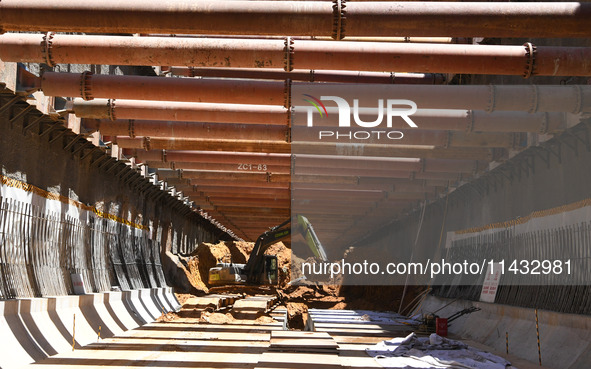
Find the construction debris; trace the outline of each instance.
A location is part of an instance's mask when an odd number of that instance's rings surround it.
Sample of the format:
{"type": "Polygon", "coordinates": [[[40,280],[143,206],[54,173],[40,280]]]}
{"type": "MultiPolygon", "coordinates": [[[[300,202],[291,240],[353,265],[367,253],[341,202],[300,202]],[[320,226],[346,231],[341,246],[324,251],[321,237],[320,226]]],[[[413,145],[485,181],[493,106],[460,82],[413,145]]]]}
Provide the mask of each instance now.
{"type": "Polygon", "coordinates": [[[381,342],[366,350],[367,354],[373,357],[385,368],[443,368],[500,369],[504,369],[512,363],[498,356],[471,347],[462,342],[441,337],[436,334],[432,334],[428,337],[418,337],[414,332],[406,337],[400,337],[381,342]]]}

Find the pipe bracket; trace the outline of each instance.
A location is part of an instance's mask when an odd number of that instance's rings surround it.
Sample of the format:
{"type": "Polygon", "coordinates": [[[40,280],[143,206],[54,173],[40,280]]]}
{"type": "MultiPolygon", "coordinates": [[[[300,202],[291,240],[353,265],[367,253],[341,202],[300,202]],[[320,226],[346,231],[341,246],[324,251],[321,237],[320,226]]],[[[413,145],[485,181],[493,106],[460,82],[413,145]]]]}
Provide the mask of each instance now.
{"type": "Polygon", "coordinates": [[[286,108],[290,108],[291,106],[291,87],[292,83],[291,79],[286,79],[284,85],[284,107],[286,108]]]}
{"type": "Polygon", "coordinates": [[[536,74],[535,71],[536,67],[536,63],[537,47],[530,42],[526,42],[523,46],[525,47],[525,51],[526,63],[525,70],[523,76],[523,78],[527,79],[536,74]]]}
{"type": "Polygon", "coordinates": [[[56,64],[52,58],[52,41],[55,34],[55,32],[47,32],[43,37],[41,45],[42,49],[43,56],[45,61],[45,64],[49,66],[50,67],[54,67],[56,64]]]}
{"type": "Polygon", "coordinates": [[[575,86],[571,86],[575,89],[575,108],[572,113],[573,114],[578,114],[582,112],[583,108],[583,100],[581,87],[578,85],[573,85],[575,86]]]}
{"type": "Polygon", "coordinates": [[[494,111],[496,102],[495,100],[496,96],[496,89],[494,85],[489,85],[489,98],[488,105],[485,110],[488,113],[490,113],[494,111]]]}
{"type": "Polygon", "coordinates": [[[80,83],[80,94],[83,100],[88,101],[95,99],[92,95],[92,86],[91,81],[93,73],[89,71],[85,71],[81,74],[80,83]]]}
{"type": "Polygon", "coordinates": [[[110,121],[114,121],[116,120],[115,107],[115,99],[109,99],[107,103],[107,107],[108,111],[107,110],[108,119],[112,120],[110,121]]]}
{"type": "Polygon", "coordinates": [[[162,162],[167,162],[167,153],[165,149],[163,149],[162,152],[162,162]]]}
{"type": "Polygon", "coordinates": [[[128,122],[128,131],[129,137],[133,139],[133,138],[137,137],[135,135],[135,129],[134,124],[135,120],[131,119],[129,119],[128,122]]]}
{"type": "Polygon", "coordinates": [[[469,133],[473,131],[474,125],[474,119],[475,121],[474,113],[472,110],[468,110],[467,113],[467,121],[466,132],[469,133]]]}
{"type": "Polygon", "coordinates": [[[143,142],[143,147],[145,151],[150,151],[151,147],[151,142],[150,137],[144,137],[143,142]]]}
{"type": "Polygon", "coordinates": [[[341,40],[345,37],[346,13],[346,0],[333,0],[333,27],[332,38],[336,40],[341,40]]]}
{"type": "Polygon", "coordinates": [[[540,125],[540,134],[546,134],[548,133],[549,123],[549,115],[547,112],[543,114],[543,118],[540,125]]]}
{"type": "Polygon", "coordinates": [[[538,111],[539,105],[539,90],[537,86],[535,85],[531,85],[532,91],[532,98],[530,107],[528,110],[529,113],[535,113],[538,111]]]}
{"type": "Polygon", "coordinates": [[[284,70],[288,72],[292,71],[293,70],[294,42],[292,38],[290,37],[286,37],[284,43],[284,70]]]}

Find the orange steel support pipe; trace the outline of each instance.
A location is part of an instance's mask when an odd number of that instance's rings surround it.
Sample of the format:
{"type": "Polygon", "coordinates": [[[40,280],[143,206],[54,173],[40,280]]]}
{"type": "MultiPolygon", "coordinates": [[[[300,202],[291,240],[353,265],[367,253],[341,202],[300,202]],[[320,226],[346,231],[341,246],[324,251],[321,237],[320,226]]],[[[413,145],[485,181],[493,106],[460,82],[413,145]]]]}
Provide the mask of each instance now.
{"type": "Polygon", "coordinates": [[[247,173],[263,173],[267,172],[287,174],[291,173],[289,165],[285,166],[269,165],[256,165],[245,163],[247,164],[230,164],[208,163],[186,162],[153,162],[149,161],[146,163],[150,168],[175,169],[203,170],[208,171],[214,170],[223,171],[241,171],[247,173]]]}
{"type": "Polygon", "coordinates": [[[286,126],[272,125],[250,124],[211,123],[164,121],[128,120],[120,120],[114,121],[106,120],[84,119],[81,121],[85,128],[92,131],[100,131],[102,135],[109,136],[122,136],[169,137],[214,139],[226,139],[230,138],[240,140],[262,140],[287,141],[288,135],[288,130],[286,126]]]}
{"type": "Polygon", "coordinates": [[[230,198],[241,199],[259,199],[264,198],[275,199],[279,199],[290,200],[290,194],[288,190],[283,193],[279,194],[268,193],[258,194],[247,194],[233,193],[209,192],[205,193],[209,199],[213,201],[219,198],[230,199],[230,198]]]}
{"type": "Polygon", "coordinates": [[[191,150],[193,149],[198,150],[239,151],[248,152],[264,152],[287,153],[291,152],[290,144],[286,142],[276,141],[235,140],[218,140],[196,139],[191,140],[174,138],[154,138],[144,137],[138,138],[116,137],[117,144],[122,148],[140,149],[142,148],[147,150],[154,149],[191,150]]]}
{"type": "MultiPolygon", "coordinates": [[[[421,85],[356,85],[354,89],[345,89],[336,84],[317,84],[314,89],[315,96],[338,96],[348,101],[358,99],[360,107],[377,107],[377,100],[390,96],[395,96],[413,101],[417,104],[419,109],[458,109],[479,110],[488,112],[499,111],[542,112],[561,112],[578,113],[591,111],[591,85],[573,85],[569,86],[557,85],[435,85],[431,86],[421,85]]],[[[308,106],[304,101],[294,96],[291,101],[296,108],[296,115],[293,123],[299,125],[305,125],[308,106]]],[[[420,116],[423,113],[419,110],[416,115],[420,116]]],[[[328,109],[335,105],[327,105],[328,109]]]]}
{"type": "Polygon", "coordinates": [[[17,62],[43,62],[51,66],[61,63],[77,64],[134,65],[176,65],[183,66],[249,68],[283,68],[287,71],[294,69],[328,69],[371,71],[390,71],[396,66],[395,72],[422,72],[517,75],[586,76],[591,75],[591,65],[585,62],[591,57],[591,48],[539,46],[528,44],[517,46],[494,45],[416,44],[290,40],[286,44],[281,40],[186,38],[105,36],[5,34],[0,36],[0,60],[17,62]]]}
{"type": "Polygon", "coordinates": [[[218,193],[225,193],[230,194],[235,193],[243,195],[256,195],[267,194],[278,195],[289,194],[290,190],[286,187],[276,188],[266,186],[259,183],[258,184],[259,187],[255,187],[251,186],[238,188],[230,184],[226,186],[216,185],[195,185],[196,191],[213,194],[218,193]]]}
{"type": "Polygon", "coordinates": [[[453,173],[437,172],[433,173],[429,172],[418,172],[398,170],[382,171],[374,169],[360,170],[352,171],[345,168],[330,168],[308,167],[296,167],[294,175],[300,175],[304,176],[309,175],[345,176],[351,176],[352,174],[359,177],[386,178],[396,178],[437,179],[453,180],[458,178],[458,173],[453,173]]]}
{"type": "MultiPolygon", "coordinates": [[[[293,161],[294,169],[321,168],[337,168],[345,170],[362,170],[432,172],[452,172],[471,173],[484,168],[484,164],[474,160],[424,159],[412,158],[381,158],[359,157],[320,156],[304,155],[295,155],[293,161]]],[[[279,165],[233,163],[191,162],[177,162],[147,161],[146,163],[149,167],[158,168],[207,170],[242,170],[246,172],[282,172],[291,170],[289,162],[279,165]]]]}
{"type": "Polygon", "coordinates": [[[355,139],[353,133],[356,129],[351,130],[347,129],[343,132],[339,132],[340,137],[333,133],[333,135],[325,135],[320,138],[319,133],[323,129],[314,127],[300,130],[297,134],[292,134],[293,142],[299,143],[306,142],[339,143],[345,142],[349,143],[367,145],[365,144],[388,145],[400,144],[409,145],[428,145],[438,147],[489,147],[514,148],[517,140],[515,133],[473,133],[440,131],[433,131],[418,129],[411,129],[396,131],[402,133],[403,136],[398,134],[393,136],[400,139],[392,139],[384,138],[385,134],[380,138],[375,135],[363,136],[363,139],[355,139]]]}
{"type": "Polygon", "coordinates": [[[181,78],[168,78],[149,76],[96,75],[86,72],[81,74],[46,72],[40,78],[40,87],[44,94],[48,96],[79,97],[88,100],[95,98],[172,101],[211,102],[227,102],[237,104],[283,105],[286,101],[286,95],[288,87],[285,82],[241,80],[181,78]]]}
{"type": "Polygon", "coordinates": [[[521,3],[443,2],[393,2],[295,1],[219,1],[205,0],[201,1],[179,0],[168,1],[148,0],[125,2],[114,0],[88,1],[84,2],[62,1],[48,3],[42,0],[3,0],[0,6],[0,26],[3,30],[16,31],[39,31],[50,30],[66,32],[109,33],[153,33],[220,34],[330,36],[337,39],[349,36],[486,37],[588,37],[590,31],[589,20],[591,9],[587,3],[571,2],[558,3],[544,2],[521,3]]]}
{"type": "MultiPolygon", "coordinates": [[[[488,112],[480,110],[447,110],[421,109],[410,117],[421,130],[443,130],[467,132],[524,132],[549,133],[566,129],[565,114],[556,112],[546,113],[534,113],[511,111],[502,111],[488,112]]],[[[339,114],[330,114],[332,110],[328,107],[329,115],[320,120],[314,122],[314,128],[306,127],[303,133],[308,134],[313,131],[317,138],[319,131],[338,126],[339,114]]],[[[300,113],[296,113],[293,124],[297,126],[307,125],[307,119],[300,113]]],[[[398,129],[403,128],[408,128],[408,124],[401,119],[392,119],[392,128],[398,129]]],[[[360,119],[364,121],[371,121],[376,119],[376,114],[359,114],[360,119]]],[[[354,125],[349,131],[359,131],[363,129],[354,125]]],[[[298,133],[293,137],[300,138],[298,133]]]]}
{"type": "Polygon", "coordinates": [[[459,159],[471,158],[477,160],[491,161],[493,158],[491,149],[487,148],[467,148],[459,147],[443,148],[441,147],[413,145],[386,145],[366,144],[361,147],[357,144],[337,143],[292,142],[291,148],[294,153],[318,155],[337,155],[379,157],[399,157],[422,158],[459,159]]]}
{"type": "Polygon", "coordinates": [[[394,170],[417,171],[426,171],[429,167],[429,171],[442,172],[448,171],[470,173],[476,171],[478,167],[478,161],[466,159],[462,160],[436,159],[400,158],[374,158],[333,156],[309,155],[295,155],[293,162],[296,169],[299,167],[304,168],[310,167],[351,169],[354,170],[362,169],[369,170],[383,170],[387,171],[394,170]]]}
{"type": "Polygon", "coordinates": [[[134,150],[136,151],[126,152],[127,155],[134,156],[139,160],[143,162],[150,161],[177,162],[201,162],[227,164],[239,164],[243,163],[275,165],[289,166],[291,161],[291,154],[231,152],[205,151],[185,151],[163,150],[153,150],[149,151],[141,150],[134,150]]]}
{"type": "Polygon", "coordinates": [[[276,80],[283,80],[290,79],[293,81],[316,82],[351,83],[369,83],[392,84],[443,84],[446,80],[445,76],[441,74],[425,73],[399,73],[350,71],[330,70],[294,70],[287,72],[282,69],[267,69],[263,70],[259,69],[235,68],[205,68],[183,67],[171,67],[170,71],[173,75],[177,75],[189,77],[209,77],[263,79],[276,80]]]}
{"type": "Polygon", "coordinates": [[[227,182],[221,183],[215,180],[205,180],[189,179],[190,183],[197,186],[198,189],[202,186],[228,187],[228,191],[231,191],[231,188],[239,188],[246,191],[249,188],[255,188],[260,189],[264,191],[271,189],[289,189],[289,183],[275,183],[267,182],[267,183],[256,181],[244,180],[232,182],[227,182]]]}
{"type": "Polygon", "coordinates": [[[204,103],[170,102],[164,104],[158,101],[132,100],[109,100],[99,99],[91,101],[85,101],[80,98],[69,102],[66,108],[82,118],[107,119],[113,120],[118,119],[135,119],[175,121],[185,121],[234,123],[273,124],[285,125],[288,121],[288,109],[281,106],[271,105],[225,104],[204,103]]]}

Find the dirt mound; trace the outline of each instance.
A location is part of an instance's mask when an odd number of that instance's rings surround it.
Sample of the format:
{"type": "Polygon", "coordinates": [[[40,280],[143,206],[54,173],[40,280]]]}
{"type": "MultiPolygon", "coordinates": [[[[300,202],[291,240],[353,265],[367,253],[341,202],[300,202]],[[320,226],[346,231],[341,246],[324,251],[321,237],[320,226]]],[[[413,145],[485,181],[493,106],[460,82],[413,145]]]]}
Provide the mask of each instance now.
{"type": "Polygon", "coordinates": [[[276,323],[277,321],[273,318],[269,316],[263,315],[254,320],[254,324],[265,324],[276,323]]]}
{"type": "Polygon", "coordinates": [[[229,313],[223,314],[224,313],[211,312],[207,312],[207,311],[202,313],[200,318],[200,322],[214,324],[227,324],[235,322],[235,318],[229,313]]]}
{"type": "MultiPolygon", "coordinates": [[[[206,243],[201,243],[196,250],[192,252],[189,261],[190,271],[192,275],[190,278],[191,282],[198,288],[201,286],[209,287],[208,281],[209,275],[209,269],[215,267],[218,262],[230,262],[232,259],[232,253],[229,247],[223,241],[216,244],[206,243]]],[[[236,256],[241,255],[241,252],[235,251],[236,256]]],[[[232,249],[236,249],[233,246],[232,249]]]]}
{"type": "Polygon", "coordinates": [[[167,313],[162,315],[156,319],[156,322],[168,322],[176,320],[179,317],[176,313],[170,312],[167,313]]]}
{"type": "Polygon", "coordinates": [[[246,259],[251,252],[254,247],[254,242],[253,242],[234,241],[234,245],[240,252],[244,254],[246,259]]]}
{"type": "Polygon", "coordinates": [[[302,303],[289,302],[286,304],[287,312],[287,317],[288,321],[287,324],[290,329],[299,330],[305,330],[306,322],[308,318],[308,309],[306,305],[302,303]]]}

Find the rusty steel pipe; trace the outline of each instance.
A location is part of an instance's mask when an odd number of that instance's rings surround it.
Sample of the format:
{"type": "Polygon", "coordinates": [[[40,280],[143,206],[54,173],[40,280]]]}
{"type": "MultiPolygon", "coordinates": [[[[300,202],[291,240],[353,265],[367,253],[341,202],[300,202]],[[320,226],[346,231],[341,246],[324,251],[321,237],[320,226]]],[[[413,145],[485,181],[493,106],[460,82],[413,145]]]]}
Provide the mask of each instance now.
{"type": "Polygon", "coordinates": [[[485,37],[588,37],[591,31],[588,20],[591,15],[589,4],[572,2],[558,3],[542,2],[526,3],[438,2],[375,2],[279,1],[274,2],[262,1],[195,1],[184,0],[168,1],[165,6],[161,1],[121,2],[117,0],[109,0],[82,2],[62,1],[49,3],[39,0],[3,0],[0,6],[0,28],[10,31],[38,31],[51,30],[65,32],[110,33],[223,34],[329,36],[338,40],[346,36],[485,37]]]}
{"type": "Polygon", "coordinates": [[[284,105],[286,100],[287,87],[284,82],[216,79],[170,78],[147,76],[115,75],[100,75],[87,72],[81,74],[46,72],[40,78],[40,88],[46,96],[79,97],[88,100],[96,98],[171,101],[212,102],[242,104],[277,105],[284,105]]]}
{"type": "MultiPolygon", "coordinates": [[[[338,96],[352,103],[354,99],[358,100],[360,107],[376,108],[378,100],[390,97],[408,99],[416,103],[419,109],[417,116],[422,114],[421,109],[458,109],[477,110],[489,112],[502,111],[529,112],[566,112],[576,114],[583,112],[591,112],[591,86],[587,85],[437,85],[430,86],[422,85],[356,85],[354,89],[349,89],[337,84],[319,84],[314,87],[314,96],[338,96]]],[[[292,101],[296,111],[293,125],[305,125],[308,106],[299,96],[292,96],[292,101]]],[[[335,106],[330,104],[327,108],[335,106]]]]}
{"type": "Polygon", "coordinates": [[[373,169],[361,170],[356,170],[352,173],[351,169],[341,168],[330,168],[308,167],[296,167],[294,174],[303,176],[312,175],[343,176],[347,177],[353,174],[358,177],[383,178],[409,179],[413,178],[418,179],[438,179],[453,180],[459,178],[459,173],[449,172],[451,173],[441,172],[419,172],[399,170],[388,170],[390,171],[373,169]]]}
{"type": "Polygon", "coordinates": [[[168,137],[212,139],[260,140],[281,141],[287,141],[288,135],[288,127],[276,125],[212,123],[165,121],[127,120],[119,120],[113,121],[107,120],[83,119],[82,123],[84,127],[91,131],[100,131],[102,135],[109,136],[128,136],[133,137],[138,136],[163,138],[168,137]]]}
{"type": "MultiPolygon", "coordinates": [[[[257,186],[252,185],[239,188],[230,184],[224,186],[211,184],[212,185],[195,185],[197,191],[205,193],[209,193],[213,194],[217,193],[250,195],[254,196],[262,194],[280,195],[285,194],[290,192],[289,188],[285,187],[270,187],[266,185],[257,182],[257,186]]],[[[192,179],[191,182],[196,182],[196,180],[192,179]]]]}
{"type": "Polygon", "coordinates": [[[259,169],[251,164],[230,164],[208,163],[186,162],[155,162],[149,161],[145,164],[152,168],[173,169],[180,169],[203,170],[208,171],[212,170],[229,171],[240,171],[248,173],[254,173],[267,172],[287,174],[291,173],[289,165],[285,166],[271,165],[261,165],[259,169]]]}
{"type": "MultiPolygon", "coordinates": [[[[289,183],[290,176],[289,174],[273,173],[259,173],[232,171],[213,171],[191,170],[181,170],[179,173],[181,178],[185,178],[211,180],[226,180],[230,181],[235,180],[258,181],[263,182],[272,182],[276,183],[285,182],[289,183]]],[[[166,171],[164,170],[159,170],[159,173],[166,171]]]]}
{"type": "Polygon", "coordinates": [[[292,142],[291,145],[292,152],[301,154],[324,155],[337,155],[379,157],[399,157],[422,158],[459,159],[471,158],[475,160],[491,161],[493,158],[493,153],[491,149],[487,148],[472,148],[456,147],[446,148],[430,146],[396,145],[385,145],[367,144],[363,145],[344,143],[330,143],[292,142]]]}
{"type": "MultiPolygon", "coordinates": [[[[242,189],[250,187],[254,187],[264,189],[289,189],[289,183],[273,183],[269,182],[265,183],[256,181],[250,181],[244,180],[232,182],[224,183],[220,183],[219,181],[211,180],[203,180],[189,179],[190,183],[197,186],[199,188],[202,186],[229,187],[242,189]]],[[[232,190],[228,187],[228,191],[232,190]]]]}
{"type": "Polygon", "coordinates": [[[336,134],[320,136],[320,132],[324,129],[321,127],[307,127],[298,130],[298,132],[292,134],[293,142],[306,142],[339,143],[348,142],[358,144],[367,144],[386,145],[390,144],[419,145],[428,145],[438,147],[487,147],[514,148],[516,144],[517,140],[516,134],[510,133],[501,133],[491,132],[483,133],[477,132],[471,133],[427,130],[417,129],[410,129],[395,131],[404,134],[393,136],[401,139],[390,139],[384,138],[386,133],[382,133],[382,137],[372,134],[365,136],[361,139],[355,139],[354,136],[355,129],[342,131],[338,132],[340,136],[336,134]]]}
{"type": "Polygon", "coordinates": [[[240,199],[267,199],[265,198],[274,199],[278,199],[289,200],[290,196],[289,191],[285,190],[284,193],[275,193],[250,194],[230,193],[225,193],[217,192],[219,193],[208,192],[206,196],[213,201],[220,198],[231,199],[231,198],[240,199]]]}
{"type": "Polygon", "coordinates": [[[142,149],[149,150],[153,149],[176,150],[206,150],[229,151],[256,152],[262,152],[287,153],[291,152],[290,143],[278,141],[234,140],[218,140],[196,139],[189,140],[180,138],[152,138],[146,137],[136,138],[122,137],[116,136],[116,142],[121,148],[134,149],[142,149]]]}
{"type": "Polygon", "coordinates": [[[259,68],[283,68],[287,71],[294,69],[335,69],[369,71],[392,71],[392,65],[397,66],[395,72],[413,72],[516,75],[586,76],[591,75],[591,65],[586,62],[591,56],[591,48],[579,47],[560,47],[525,45],[518,46],[490,45],[393,44],[385,43],[321,41],[293,41],[287,48],[282,40],[207,39],[100,36],[4,34],[0,36],[0,59],[5,61],[46,63],[52,65],[63,63],[69,64],[170,65],[208,67],[259,68]]]}
{"type": "Polygon", "coordinates": [[[293,81],[316,82],[351,83],[407,84],[442,84],[447,80],[443,74],[423,73],[399,73],[350,71],[330,70],[294,70],[287,72],[282,69],[268,69],[230,68],[205,68],[183,67],[171,67],[170,72],[175,75],[190,77],[242,78],[255,79],[283,80],[290,79],[293,81]]]}
{"type": "Polygon", "coordinates": [[[153,150],[149,151],[141,150],[131,150],[133,151],[125,153],[130,156],[135,156],[138,160],[143,162],[147,161],[178,162],[192,162],[232,164],[246,164],[244,163],[257,164],[276,165],[289,166],[291,161],[291,154],[265,153],[228,152],[210,151],[186,151],[164,150],[153,150]]]}
{"type": "MultiPolygon", "coordinates": [[[[427,181],[409,181],[405,179],[401,181],[393,180],[387,181],[379,180],[383,182],[381,185],[377,184],[335,184],[328,187],[329,190],[366,190],[370,189],[381,190],[389,192],[401,191],[402,192],[429,192],[431,193],[436,191],[442,186],[438,186],[423,184],[418,184],[414,182],[429,182],[427,181]]],[[[294,184],[291,189],[327,189],[327,186],[323,184],[307,183],[309,184],[294,184]]],[[[365,177],[360,179],[361,183],[365,177]]]]}
{"type": "Polygon", "coordinates": [[[243,199],[229,198],[220,197],[216,198],[209,198],[210,203],[214,204],[216,206],[230,206],[259,205],[264,204],[265,207],[274,208],[289,208],[290,204],[290,199],[266,199],[262,201],[261,199],[243,199]]]}
{"type": "Polygon", "coordinates": [[[130,119],[176,121],[189,121],[219,123],[267,124],[284,125],[288,123],[288,110],[282,106],[270,105],[224,104],[176,102],[163,103],[158,101],[136,100],[107,100],[101,99],[86,101],[78,98],[67,103],[66,109],[74,113],[81,118],[106,119],[114,120],[119,119],[130,119]]]}
{"type": "Polygon", "coordinates": [[[305,69],[316,69],[329,67],[333,69],[383,71],[392,69],[392,64],[396,66],[395,72],[427,72],[473,74],[518,75],[526,77],[533,75],[556,76],[568,75],[585,76],[591,75],[591,67],[584,62],[591,57],[591,48],[565,47],[548,47],[542,46],[535,48],[528,44],[521,46],[487,45],[391,44],[353,42],[343,43],[327,41],[330,45],[321,42],[299,41],[294,43],[294,67],[305,69]]]}
{"type": "MultiPolygon", "coordinates": [[[[533,113],[513,111],[501,111],[489,112],[478,110],[454,110],[432,109],[419,109],[411,118],[421,130],[442,130],[466,132],[495,132],[516,133],[521,132],[544,133],[550,133],[566,129],[566,122],[567,114],[558,112],[542,113],[533,113]]],[[[327,106],[329,114],[322,119],[314,121],[314,128],[305,127],[305,131],[300,131],[293,136],[299,139],[300,132],[307,136],[312,131],[318,138],[318,133],[323,130],[338,127],[339,115],[336,109],[327,106]]],[[[293,125],[297,127],[307,125],[307,118],[301,113],[296,113],[293,125]]],[[[408,128],[408,124],[401,119],[392,119],[392,129],[408,128]]],[[[358,115],[362,121],[371,121],[376,119],[376,114],[364,113],[358,115]]],[[[355,126],[346,130],[355,132],[364,130],[355,126]]]]}
{"type": "Polygon", "coordinates": [[[480,166],[477,161],[468,159],[460,160],[438,159],[398,158],[349,157],[348,156],[294,155],[293,163],[296,170],[298,167],[307,168],[305,167],[336,168],[349,169],[356,170],[360,169],[367,170],[384,170],[388,171],[392,170],[415,171],[444,171],[471,173],[475,171],[480,166]]]}

